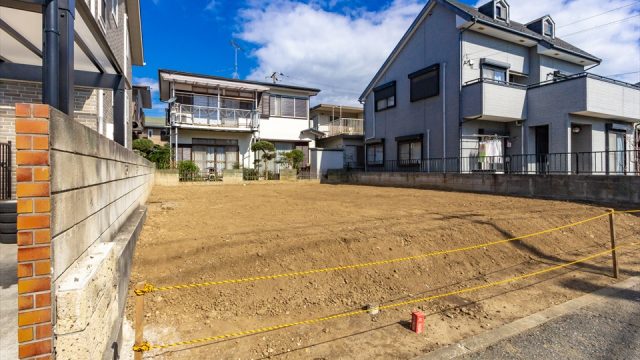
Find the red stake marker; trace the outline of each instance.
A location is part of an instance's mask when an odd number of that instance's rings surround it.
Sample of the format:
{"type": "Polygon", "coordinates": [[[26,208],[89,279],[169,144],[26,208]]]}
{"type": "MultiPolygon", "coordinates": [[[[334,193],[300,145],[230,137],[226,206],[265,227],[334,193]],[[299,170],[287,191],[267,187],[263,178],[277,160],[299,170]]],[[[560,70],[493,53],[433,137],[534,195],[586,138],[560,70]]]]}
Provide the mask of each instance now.
{"type": "Polygon", "coordinates": [[[425,314],[419,311],[414,311],[412,314],[411,330],[418,334],[420,334],[424,332],[425,319],[425,314]]]}

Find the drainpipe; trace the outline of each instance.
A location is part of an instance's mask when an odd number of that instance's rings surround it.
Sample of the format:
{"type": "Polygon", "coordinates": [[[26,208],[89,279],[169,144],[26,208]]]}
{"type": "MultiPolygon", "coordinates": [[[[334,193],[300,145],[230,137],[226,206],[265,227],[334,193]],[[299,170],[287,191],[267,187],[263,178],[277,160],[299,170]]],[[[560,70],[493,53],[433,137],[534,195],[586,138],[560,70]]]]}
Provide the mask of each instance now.
{"type": "Polygon", "coordinates": [[[442,104],[442,122],[443,130],[442,128],[443,136],[443,168],[445,172],[447,171],[446,160],[446,153],[447,147],[446,149],[447,142],[446,135],[447,137],[446,124],[446,67],[447,63],[443,61],[442,68],[443,68],[442,75],[442,85],[443,89],[442,104]]]}
{"type": "Polygon", "coordinates": [[[44,36],[43,53],[43,103],[51,106],[55,108],[59,108],[59,93],[58,89],[59,77],[59,40],[60,36],[58,20],[59,15],[58,6],[58,0],[48,0],[43,7],[44,36]]]}
{"type": "MultiPolygon", "coordinates": [[[[465,28],[459,32],[459,89],[458,97],[459,101],[458,109],[459,127],[459,160],[462,156],[462,126],[463,122],[462,113],[463,99],[462,95],[463,77],[463,69],[464,65],[463,56],[463,35],[470,27],[474,26],[477,22],[477,18],[473,17],[473,23],[465,28]]],[[[461,168],[461,166],[458,167],[461,168]]]]}

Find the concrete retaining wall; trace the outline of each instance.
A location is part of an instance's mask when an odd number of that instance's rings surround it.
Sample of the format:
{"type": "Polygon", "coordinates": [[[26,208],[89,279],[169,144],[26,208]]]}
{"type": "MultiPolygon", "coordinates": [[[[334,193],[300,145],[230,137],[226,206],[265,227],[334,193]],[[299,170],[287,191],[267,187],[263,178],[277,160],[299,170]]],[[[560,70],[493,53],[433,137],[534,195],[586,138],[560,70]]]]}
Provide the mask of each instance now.
{"type": "Polygon", "coordinates": [[[492,174],[437,174],[415,173],[394,173],[330,170],[324,183],[335,184],[349,184],[417,188],[440,190],[484,193],[542,198],[562,200],[591,202],[614,205],[635,205],[640,204],[640,176],[557,175],[514,175],[492,174]]]}
{"type": "Polygon", "coordinates": [[[29,358],[50,354],[57,359],[98,359],[113,356],[114,351],[118,351],[121,323],[127,297],[130,268],[136,240],[146,212],[144,206],[154,182],[154,165],[136,154],[61,113],[45,105],[16,104],[16,134],[18,233],[18,269],[20,294],[18,335],[20,358],[29,358]]]}
{"type": "Polygon", "coordinates": [[[146,202],[154,182],[154,165],[133,152],[58,113],[59,116],[52,116],[50,125],[51,189],[52,218],[51,229],[54,259],[53,264],[53,280],[55,287],[57,322],[55,329],[58,358],[99,358],[111,347],[124,310],[128,284],[129,268],[133,253],[133,236],[115,241],[126,222],[136,220],[128,226],[136,228],[142,217],[138,210],[146,202]]]}

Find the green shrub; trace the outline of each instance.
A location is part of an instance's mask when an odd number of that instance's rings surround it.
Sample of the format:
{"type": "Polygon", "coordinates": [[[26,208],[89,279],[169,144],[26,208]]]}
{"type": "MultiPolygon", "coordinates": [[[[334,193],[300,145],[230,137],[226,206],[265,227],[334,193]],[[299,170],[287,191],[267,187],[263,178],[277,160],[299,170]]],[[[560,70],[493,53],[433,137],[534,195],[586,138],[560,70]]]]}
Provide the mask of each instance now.
{"type": "Polygon", "coordinates": [[[133,140],[132,146],[133,150],[136,150],[140,152],[145,158],[152,152],[155,145],[154,145],[153,141],[152,141],[148,139],[135,139],[137,140],[133,140]]]}
{"type": "Polygon", "coordinates": [[[200,170],[197,164],[189,159],[185,161],[180,161],[178,164],[179,175],[181,180],[186,181],[193,181],[197,176],[200,170]]]}
{"type": "Polygon", "coordinates": [[[169,169],[171,165],[171,147],[167,144],[163,146],[155,145],[151,153],[147,157],[147,159],[155,163],[157,169],[169,169]]]}
{"type": "Polygon", "coordinates": [[[300,166],[304,160],[304,152],[298,149],[294,149],[293,151],[287,152],[283,154],[284,158],[282,162],[286,164],[289,168],[298,170],[300,166]]]}

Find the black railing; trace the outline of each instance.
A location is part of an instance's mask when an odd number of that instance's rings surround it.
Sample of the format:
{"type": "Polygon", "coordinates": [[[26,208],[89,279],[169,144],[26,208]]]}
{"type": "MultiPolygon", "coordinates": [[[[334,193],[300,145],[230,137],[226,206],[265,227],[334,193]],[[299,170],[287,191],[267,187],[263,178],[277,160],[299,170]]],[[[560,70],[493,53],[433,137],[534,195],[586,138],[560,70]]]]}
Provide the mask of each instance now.
{"type": "MultiPolygon", "coordinates": [[[[411,172],[434,173],[482,173],[534,175],[545,174],[568,175],[621,175],[640,176],[640,150],[631,150],[627,151],[612,151],[536,154],[523,154],[499,156],[475,156],[442,158],[419,160],[392,160],[367,164],[364,168],[365,171],[374,172],[411,172]]],[[[344,165],[346,170],[363,170],[361,166],[349,163],[344,165]]]]}
{"type": "Polygon", "coordinates": [[[7,143],[0,143],[0,200],[7,200],[11,199],[12,193],[12,178],[11,147],[11,143],[10,141],[7,143]]]}

